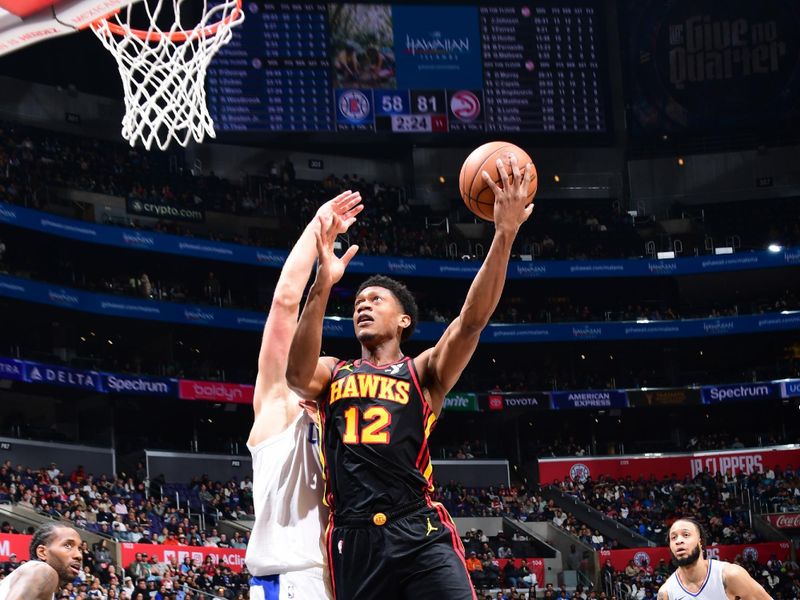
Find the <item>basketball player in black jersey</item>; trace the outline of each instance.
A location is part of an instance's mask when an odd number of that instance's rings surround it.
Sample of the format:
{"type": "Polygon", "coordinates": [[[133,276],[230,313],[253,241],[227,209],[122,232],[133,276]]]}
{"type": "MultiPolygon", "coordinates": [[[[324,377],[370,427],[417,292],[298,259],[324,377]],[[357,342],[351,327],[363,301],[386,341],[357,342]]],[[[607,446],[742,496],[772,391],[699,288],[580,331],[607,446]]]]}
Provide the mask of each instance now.
{"type": "Polygon", "coordinates": [[[513,155],[510,178],[501,163],[502,189],[482,174],[495,193],[495,234],[486,258],[471,286],[460,315],[451,323],[437,344],[414,358],[404,356],[399,345],[414,331],[418,312],[413,297],[401,283],[382,276],[371,277],[358,289],[354,310],[354,327],[363,352],[359,360],[341,360],[320,356],[324,313],[332,286],[339,281],[358,247],[352,245],[340,259],[332,252],[338,224],[336,216],[323,223],[317,236],[318,268],[290,349],[286,378],[291,389],[304,398],[317,398],[321,417],[327,491],[326,497],[331,513],[327,536],[330,571],[336,600],[434,600],[475,600],[475,596],[465,564],[463,549],[454,525],[443,506],[430,501],[432,469],[427,439],[444,404],[444,399],[468,363],[501,296],[514,237],[533,209],[526,196],[533,173],[529,164],[521,171],[513,155]]]}

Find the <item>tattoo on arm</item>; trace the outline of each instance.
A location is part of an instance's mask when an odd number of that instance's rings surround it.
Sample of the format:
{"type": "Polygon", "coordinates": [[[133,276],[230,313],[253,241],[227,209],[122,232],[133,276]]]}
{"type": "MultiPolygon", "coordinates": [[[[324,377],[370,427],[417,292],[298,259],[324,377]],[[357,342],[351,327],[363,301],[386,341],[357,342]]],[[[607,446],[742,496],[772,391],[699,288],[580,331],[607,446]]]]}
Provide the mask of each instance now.
{"type": "Polygon", "coordinates": [[[51,600],[52,596],[58,589],[58,577],[55,571],[51,569],[38,568],[26,574],[26,576],[15,582],[6,600],[51,600]]]}

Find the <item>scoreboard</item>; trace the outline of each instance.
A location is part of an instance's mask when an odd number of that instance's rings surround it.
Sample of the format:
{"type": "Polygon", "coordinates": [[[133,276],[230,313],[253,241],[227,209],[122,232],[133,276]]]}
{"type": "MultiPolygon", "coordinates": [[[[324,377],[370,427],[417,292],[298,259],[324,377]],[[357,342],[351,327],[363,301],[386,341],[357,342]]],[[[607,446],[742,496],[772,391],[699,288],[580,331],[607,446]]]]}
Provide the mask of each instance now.
{"type": "Polygon", "coordinates": [[[408,5],[245,2],[246,21],[233,31],[233,39],[219,51],[209,67],[206,80],[209,108],[218,131],[283,132],[360,132],[425,133],[469,132],[606,133],[607,96],[601,11],[599,3],[487,5],[408,5]]]}

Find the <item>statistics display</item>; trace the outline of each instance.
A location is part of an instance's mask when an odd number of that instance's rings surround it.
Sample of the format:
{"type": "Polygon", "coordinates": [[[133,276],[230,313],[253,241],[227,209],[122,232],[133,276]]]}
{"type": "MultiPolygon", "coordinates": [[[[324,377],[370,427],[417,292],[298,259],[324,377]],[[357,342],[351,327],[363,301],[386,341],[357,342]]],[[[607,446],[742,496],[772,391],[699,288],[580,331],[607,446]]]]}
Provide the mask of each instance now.
{"type": "Polygon", "coordinates": [[[385,132],[404,133],[499,132],[605,133],[607,113],[600,10],[595,4],[553,5],[462,6],[245,2],[246,18],[209,66],[207,78],[208,105],[218,131],[291,132],[385,132]]]}

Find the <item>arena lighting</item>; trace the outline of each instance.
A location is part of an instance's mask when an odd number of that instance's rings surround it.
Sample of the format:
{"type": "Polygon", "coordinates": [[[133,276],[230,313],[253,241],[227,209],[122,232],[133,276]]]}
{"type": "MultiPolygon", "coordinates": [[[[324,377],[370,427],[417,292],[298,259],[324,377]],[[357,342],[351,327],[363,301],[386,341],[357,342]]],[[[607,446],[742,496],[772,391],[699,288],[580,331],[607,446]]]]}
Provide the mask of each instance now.
{"type": "Polygon", "coordinates": [[[553,176],[554,182],[559,183],[560,181],[560,176],[557,174],[553,176]]]}
{"type": "Polygon", "coordinates": [[[446,180],[444,176],[439,176],[438,180],[440,184],[444,184],[446,180]]]}
{"type": "Polygon", "coordinates": [[[667,251],[665,252],[658,252],[657,254],[657,258],[660,259],[674,259],[675,257],[675,252],[673,251],[667,251]]]}
{"type": "Polygon", "coordinates": [[[677,164],[680,166],[684,166],[685,164],[685,160],[681,157],[680,156],[677,160],[677,164]]]}
{"type": "Polygon", "coordinates": [[[770,243],[767,249],[771,252],[776,253],[780,252],[782,250],[782,246],[780,244],[776,243],[770,243]]]}
{"type": "Polygon", "coordinates": [[[734,254],[734,251],[732,247],[717,247],[713,252],[717,255],[734,254]]]}
{"type": "Polygon", "coordinates": [[[648,323],[650,322],[649,319],[645,318],[637,318],[636,321],[636,323],[648,323]]]}

